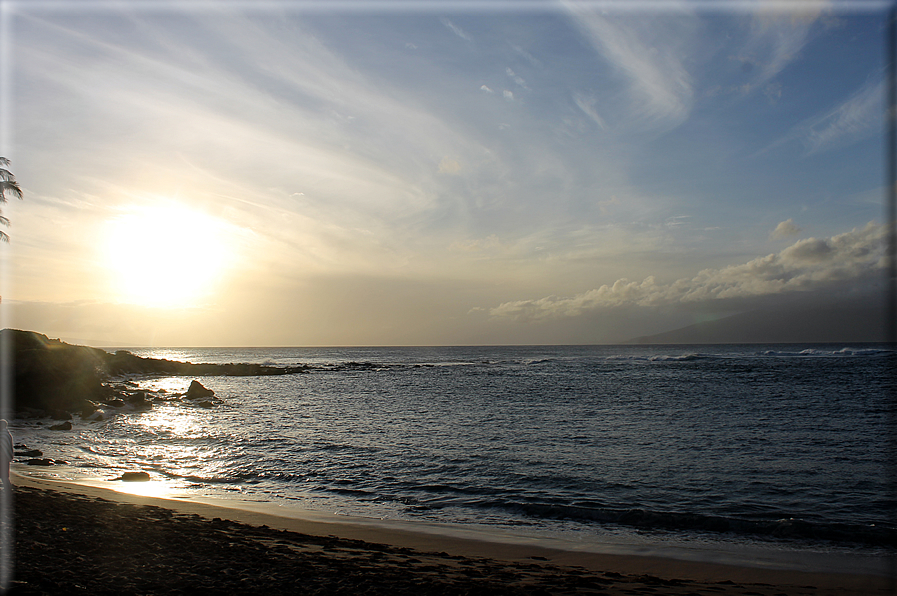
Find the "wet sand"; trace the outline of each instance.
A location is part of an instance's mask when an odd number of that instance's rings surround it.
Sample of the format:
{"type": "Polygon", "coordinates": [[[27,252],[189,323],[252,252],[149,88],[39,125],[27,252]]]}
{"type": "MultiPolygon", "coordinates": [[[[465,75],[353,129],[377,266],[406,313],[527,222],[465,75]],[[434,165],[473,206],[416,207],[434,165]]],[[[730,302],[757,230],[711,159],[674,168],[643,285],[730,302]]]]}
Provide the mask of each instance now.
{"type": "Polygon", "coordinates": [[[667,558],[557,550],[522,543],[508,544],[360,524],[295,518],[186,500],[145,497],[77,484],[14,475],[14,518],[3,520],[15,535],[14,555],[3,554],[4,562],[14,565],[9,594],[302,594],[475,594],[746,595],[894,595],[891,577],[843,573],[818,573],[685,561],[667,558]]]}

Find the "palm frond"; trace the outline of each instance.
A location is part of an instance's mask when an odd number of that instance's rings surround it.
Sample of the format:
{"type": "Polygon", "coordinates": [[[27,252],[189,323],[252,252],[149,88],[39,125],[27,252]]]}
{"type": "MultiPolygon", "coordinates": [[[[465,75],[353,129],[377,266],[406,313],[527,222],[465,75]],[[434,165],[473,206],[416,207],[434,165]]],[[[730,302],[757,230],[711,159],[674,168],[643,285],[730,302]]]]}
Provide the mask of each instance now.
{"type": "MultiPolygon", "coordinates": [[[[14,176],[10,171],[4,167],[0,169],[0,203],[4,203],[7,201],[6,194],[7,192],[21,199],[24,197],[21,189],[14,176]]],[[[9,243],[9,237],[7,233],[0,231],[0,242],[9,243]]],[[[10,226],[9,219],[0,214],[0,225],[10,226]]],[[[0,166],[10,166],[10,160],[4,157],[0,157],[0,166]]]]}
{"type": "Polygon", "coordinates": [[[0,201],[6,202],[6,194],[7,192],[20,199],[24,197],[21,189],[15,180],[0,180],[0,201]]]}

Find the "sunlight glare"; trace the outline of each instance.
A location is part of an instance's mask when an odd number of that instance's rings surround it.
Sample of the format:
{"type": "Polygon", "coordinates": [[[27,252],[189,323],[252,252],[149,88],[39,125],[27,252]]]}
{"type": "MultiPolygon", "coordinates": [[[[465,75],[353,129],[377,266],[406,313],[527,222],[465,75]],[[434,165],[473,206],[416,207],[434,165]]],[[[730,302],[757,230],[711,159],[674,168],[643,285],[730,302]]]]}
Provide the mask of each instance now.
{"type": "Polygon", "coordinates": [[[119,299],[130,303],[158,307],[191,307],[208,298],[214,293],[216,283],[225,271],[228,261],[228,246],[225,240],[225,223],[206,214],[173,203],[161,203],[157,206],[128,208],[121,216],[109,221],[106,256],[110,272],[113,291],[119,299]]]}
{"type": "Polygon", "coordinates": [[[110,487],[117,492],[141,496],[161,498],[170,498],[178,496],[178,483],[168,480],[156,479],[144,482],[117,482],[110,487]]]}
{"type": "Polygon", "coordinates": [[[199,435],[199,424],[195,417],[191,413],[182,411],[178,408],[170,407],[166,408],[162,407],[157,407],[146,413],[141,417],[141,424],[157,432],[162,431],[168,432],[179,437],[188,438],[199,435]]]}

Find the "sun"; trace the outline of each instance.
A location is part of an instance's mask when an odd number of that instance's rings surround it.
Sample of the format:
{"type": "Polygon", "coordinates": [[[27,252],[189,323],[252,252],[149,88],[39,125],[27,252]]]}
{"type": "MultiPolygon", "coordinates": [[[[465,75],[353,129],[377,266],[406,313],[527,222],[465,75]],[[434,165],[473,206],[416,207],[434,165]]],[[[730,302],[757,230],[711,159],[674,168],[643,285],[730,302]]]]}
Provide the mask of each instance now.
{"type": "Polygon", "coordinates": [[[211,300],[228,265],[230,253],[226,238],[226,224],[217,218],[175,203],[161,203],[150,206],[136,206],[125,208],[121,214],[108,221],[105,254],[113,292],[120,301],[147,306],[169,308],[198,306],[211,300]]]}

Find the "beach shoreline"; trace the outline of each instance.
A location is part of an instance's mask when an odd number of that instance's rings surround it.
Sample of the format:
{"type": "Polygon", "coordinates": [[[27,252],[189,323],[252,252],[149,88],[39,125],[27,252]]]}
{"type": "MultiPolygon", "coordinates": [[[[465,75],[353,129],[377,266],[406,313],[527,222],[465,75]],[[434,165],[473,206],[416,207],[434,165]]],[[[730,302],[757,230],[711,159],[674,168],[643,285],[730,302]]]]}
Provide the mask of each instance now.
{"type": "MultiPolygon", "coordinates": [[[[13,479],[17,492],[27,492],[30,500],[59,495],[85,503],[111,503],[127,508],[148,509],[159,508],[172,512],[176,518],[188,517],[202,528],[212,529],[215,518],[241,525],[243,535],[251,528],[262,528],[272,532],[285,532],[291,536],[311,536],[366,545],[359,552],[369,552],[372,545],[386,545],[399,553],[414,552],[417,559],[426,552],[447,564],[457,560],[487,562],[487,568],[525,576],[522,580],[498,582],[499,576],[478,580],[484,585],[494,580],[499,585],[517,586],[525,594],[534,590],[533,580],[550,593],[590,593],[571,589],[565,582],[575,576],[581,584],[585,575],[593,578],[605,593],[611,593],[615,584],[624,593],[682,594],[701,593],[700,585],[715,588],[707,593],[802,594],[892,594],[894,580],[883,573],[824,573],[744,565],[733,565],[653,556],[553,549],[536,543],[490,541],[437,532],[432,526],[423,531],[414,531],[412,523],[402,525],[369,523],[319,515],[279,515],[244,506],[240,502],[152,497],[70,482],[36,478],[14,473],[13,479]]],[[[23,549],[29,540],[52,545],[53,536],[24,536],[21,531],[31,527],[23,509],[16,512],[17,570],[23,563],[23,549]]],[[[431,562],[419,579],[443,582],[433,568],[441,567],[431,562]]],[[[441,587],[449,593],[462,593],[470,589],[449,582],[441,587]]],[[[89,512],[77,519],[90,525],[89,512]]],[[[331,593],[349,593],[346,586],[331,593]]],[[[346,560],[360,560],[357,552],[346,560]]],[[[43,593],[22,591],[28,589],[18,586],[20,593],[43,593]]],[[[57,497],[56,504],[67,502],[57,497]]],[[[340,566],[348,562],[340,559],[340,566]]]]}

